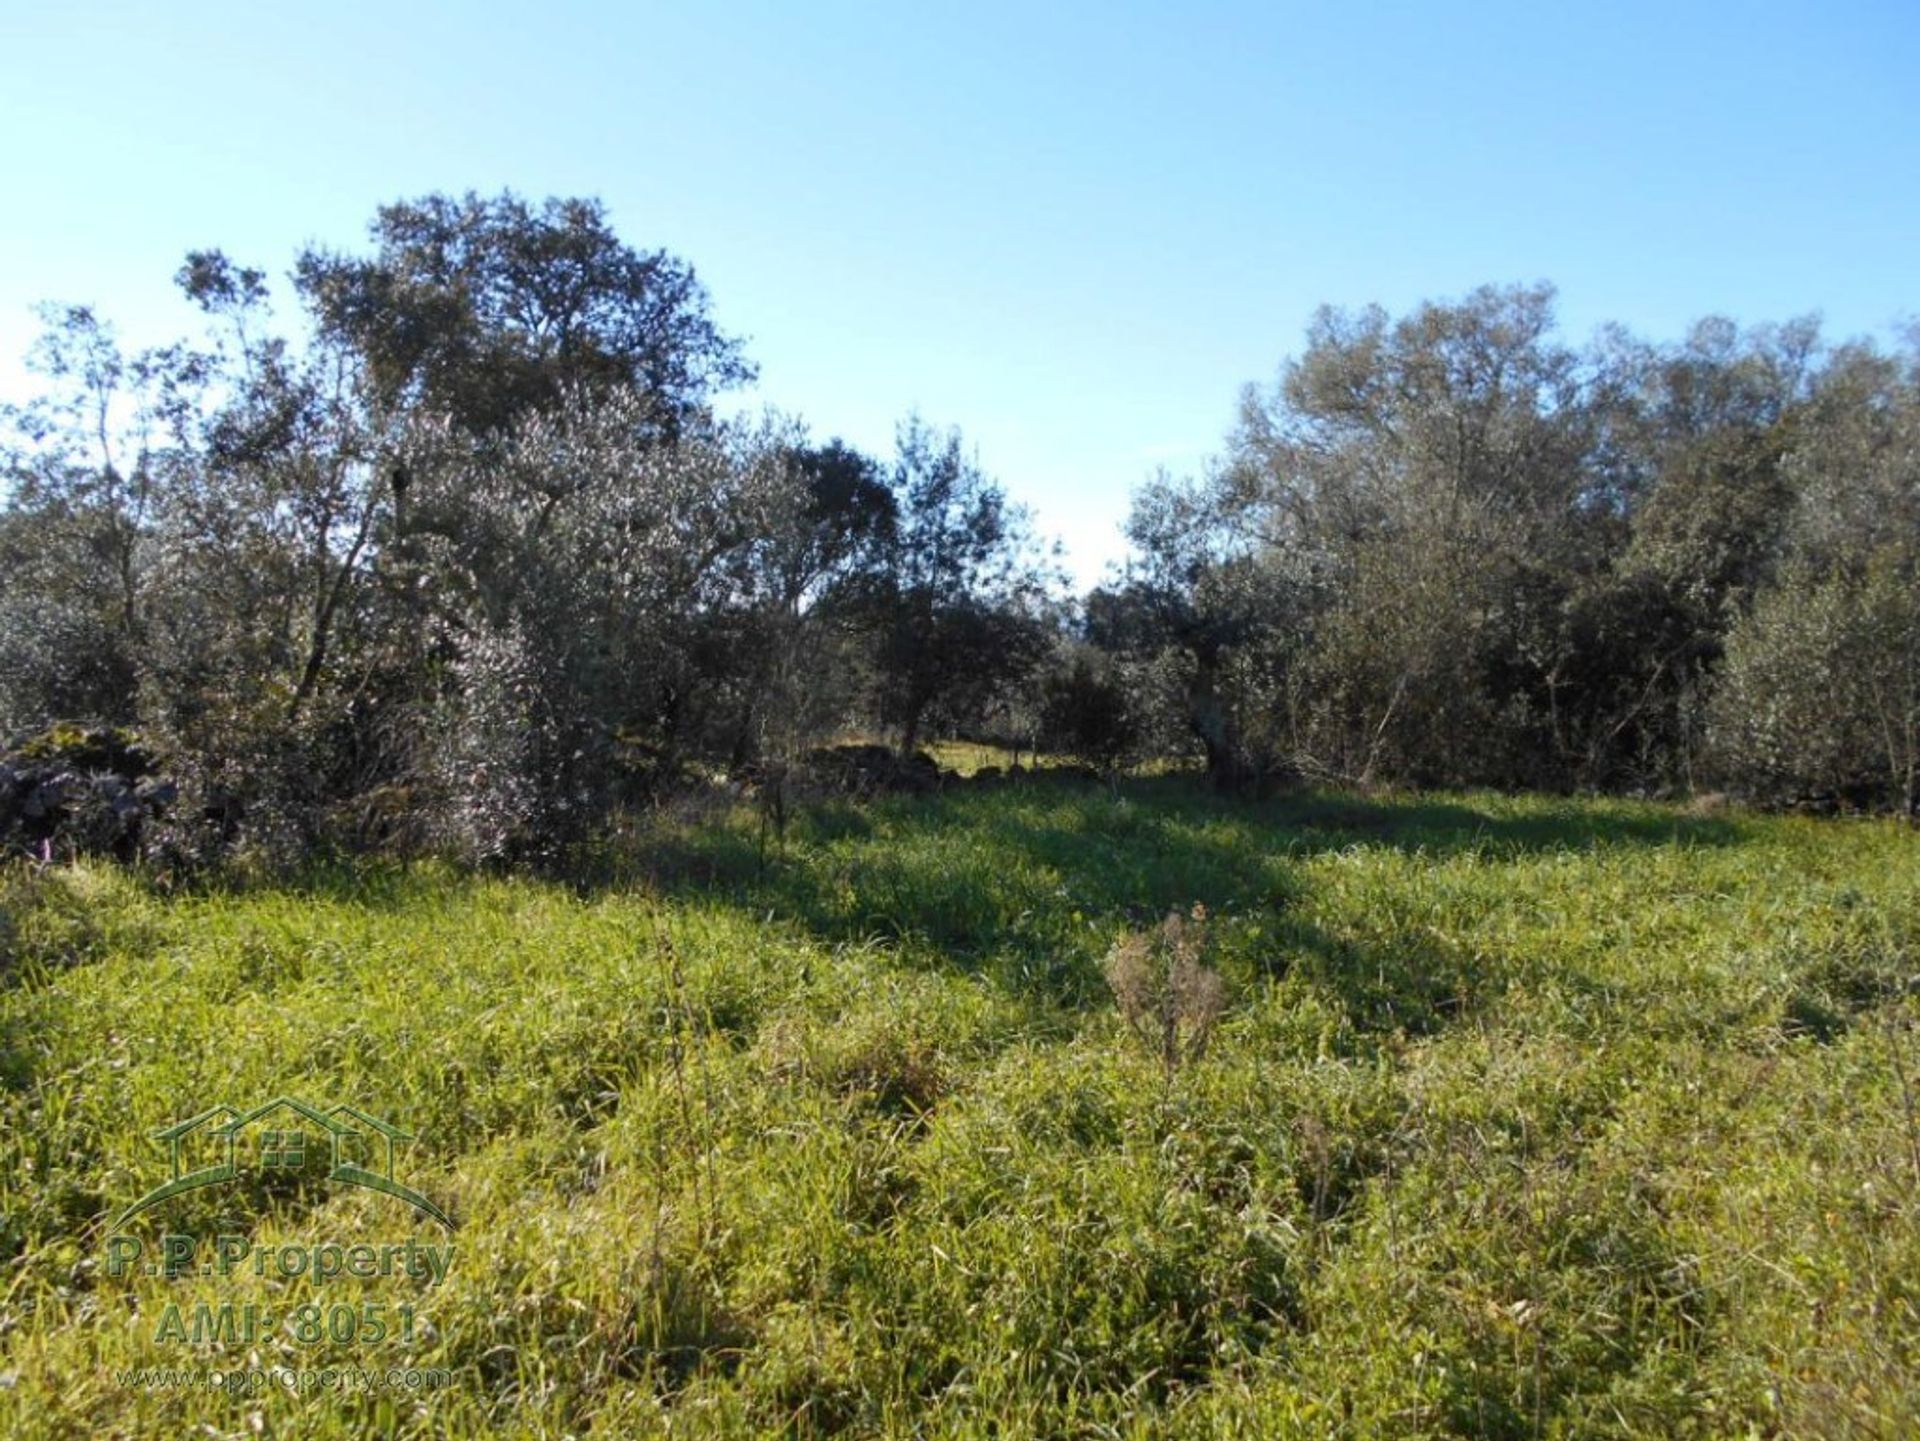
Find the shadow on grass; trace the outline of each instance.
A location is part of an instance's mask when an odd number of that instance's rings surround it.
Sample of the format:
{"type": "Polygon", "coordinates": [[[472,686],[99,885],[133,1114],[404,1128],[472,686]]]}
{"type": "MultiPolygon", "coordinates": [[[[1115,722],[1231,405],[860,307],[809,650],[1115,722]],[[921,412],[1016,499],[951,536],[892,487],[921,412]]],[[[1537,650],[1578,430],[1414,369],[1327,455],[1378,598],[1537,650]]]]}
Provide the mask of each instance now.
{"type": "Polygon", "coordinates": [[[1365,847],[1441,859],[1471,853],[1492,859],[1629,846],[1725,846],[1743,838],[1739,822],[1624,802],[1356,796],[1308,792],[1257,803],[1212,795],[1184,776],[1131,781],[1116,796],[1103,787],[1065,781],[996,788],[956,787],[937,797],[890,797],[859,808],[831,802],[808,811],[782,845],[771,843],[749,819],[656,836],[620,860],[600,885],[639,885],[667,898],[716,900],[791,923],[828,942],[889,941],[905,963],[984,975],[1033,1000],[1076,1008],[1105,998],[1097,961],[1122,928],[1142,926],[1198,902],[1224,917],[1279,916],[1278,946],[1309,956],[1350,1001],[1358,1024],[1427,1029],[1473,1007],[1474,981],[1412,941],[1392,951],[1322,934],[1289,911],[1301,893],[1300,862],[1318,854],[1365,847]]]}
{"type": "MultiPolygon", "coordinates": [[[[1495,862],[1538,854],[1629,847],[1719,847],[1740,843],[1748,829],[1739,817],[1702,817],[1647,803],[1495,795],[1383,796],[1305,791],[1257,802],[1220,796],[1188,775],[1132,779],[1117,790],[1064,777],[989,787],[956,783],[937,795],[884,797],[864,804],[823,800],[802,808],[783,841],[772,840],[747,809],[645,823],[554,880],[584,899],[637,890],[668,900],[716,905],[790,926],[828,945],[884,942],[902,966],[980,977],[1054,1017],[1108,1003],[1099,962],[1119,934],[1200,902],[1228,924],[1263,927],[1259,946],[1242,948],[1241,970],[1271,977],[1296,968],[1336,995],[1357,1030],[1432,1031],[1470,1013],[1499,990],[1500,977],[1463,972],[1461,956],[1414,926],[1367,938],[1326,933],[1299,914],[1305,860],[1348,850],[1385,850],[1439,861],[1469,853],[1495,862]]],[[[441,863],[373,860],[316,864],[301,876],[272,883],[281,893],[384,911],[469,902],[467,875],[441,863]]]]}
{"type": "Polygon", "coordinates": [[[1687,815],[1658,805],[1605,799],[1567,799],[1532,797],[1520,802],[1488,795],[1483,809],[1468,800],[1414,796],[1377,799],[1326,793],[1308,793],[1257,809],[1273,812],[1272,823],[1295,829],[1317,849],[1342,849],[1354,845],[1375,845],[1442,856],[1468,851],[1498,856],[1629,846],[1728,846],[1745,838],[1740,824],[1729,818],[1687,815]]]}

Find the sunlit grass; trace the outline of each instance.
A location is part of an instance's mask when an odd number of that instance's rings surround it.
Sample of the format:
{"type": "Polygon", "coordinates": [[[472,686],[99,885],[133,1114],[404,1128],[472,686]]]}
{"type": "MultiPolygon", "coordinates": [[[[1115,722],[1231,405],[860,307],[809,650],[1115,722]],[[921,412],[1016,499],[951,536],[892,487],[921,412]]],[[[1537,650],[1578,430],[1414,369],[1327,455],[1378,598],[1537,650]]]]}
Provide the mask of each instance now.
{"type": "MultiPolygon", "coordinates": [[[[593,888],[393,866],[163,899],[101,866],[7,875],[0,1028],[0,1430],[10,1435],[652,1435],[1905,1435],[1920,1425],[1920,1158],[1911,1085],[1920,1082],[1920,837],[1894,824],[1687,815],[1654,805],[1462,795],[1235,804],[1166,779],[1106,788],[1055,784],[815,810],[766,851],[749,815],[652,835],[593,888]],[[283,1092],[358,1106],[415,1132],[403,1171],[461,1222],[446,1284],[106,1276],[107,1221],[166,1168],[151,1131],[216,1100],[245,1105],[283,1092]],[[153,1320],[166,1300],[289,1303],[411,1299],[429,1323],[411,1346],[257,1344],[266,1363],[447,1366],[456,1383],[434,1394],[226,1396],[117,1386],[122,1366],[235,1363],[245,1350],[156,1346],[153,1320]],[[1210,908],[1229,1005],[1206,1059],[1171,1076],[1127,1032],[1101,982],[1100,961],[1118,936],[1198,900],[1210,908]]],[[[410,1212],[370,1192],[208,1190],[169,1204],[165,1228],[293,1241],[407,1238],[410,1212]]]]}

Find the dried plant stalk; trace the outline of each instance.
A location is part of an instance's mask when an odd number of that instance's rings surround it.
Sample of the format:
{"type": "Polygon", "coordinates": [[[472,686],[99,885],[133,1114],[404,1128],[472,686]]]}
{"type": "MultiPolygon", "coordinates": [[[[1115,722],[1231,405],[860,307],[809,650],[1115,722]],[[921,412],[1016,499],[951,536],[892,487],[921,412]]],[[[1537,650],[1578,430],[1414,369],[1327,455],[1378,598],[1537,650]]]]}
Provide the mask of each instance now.
{"type": "Polygon", "coordinates": [[[1109,952],[1102,969],[1130,1030],[1160,1059],[1168,1075],[1202,1058],[1226,1003],[1226,989],[1220,974],[1203,963],[1208,939],[1206,907],[1197,903],[1188,913],[1172,912],[1156,928],[1122,937],[1109,952]]]}

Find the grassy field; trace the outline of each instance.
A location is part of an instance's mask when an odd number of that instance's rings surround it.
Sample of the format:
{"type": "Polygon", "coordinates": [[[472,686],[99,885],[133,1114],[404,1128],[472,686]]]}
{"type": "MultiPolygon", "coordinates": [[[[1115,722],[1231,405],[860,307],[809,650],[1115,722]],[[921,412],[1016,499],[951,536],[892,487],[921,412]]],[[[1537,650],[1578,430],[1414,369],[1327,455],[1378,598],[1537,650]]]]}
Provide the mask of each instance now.
{"type": "MultiPolygon", "coordinates": [[[[1920,837],[1893,824],[1689,814],[1650,805],[1466,795],[1225,803],[1169,776],[1122,789],[1048,784],[814,811],[769,855],[748,815],[658,830],[584,886],[387,867],[166,899],[104,866],[8,874],[0,1049],[0,1433],[10,1436],[691,1435],[1005,1436],[1896,1436],[1920,1434],[1920,837]],[[113,1216],[168,1173],[154,1130],[221,1100],[242,1107],[283,1094],[355,1105],[411,1130],[398,1169],[459,1222],[445,1280],[109,1275],[113,1216]],[[1121,1020],[1100,963],[1118,937],[1196,902],[1206,905],[1228,1003],[1208,1054],[1169,1075],[1121,1020]],[[412,1344],[268,1336],[196,1346],[156,1339],[169,1302],[414,1307],[412,1344]],[[378,1366],[446,1368],[440,1389],[220,1391],[129,1383],[130,1367],[378,1366]]],[[[127,1224],[151,1246],[162,1230],[291,1245],[449,1239],[389,1196],[296,1180],[197,1190],[127,1224]]]]}

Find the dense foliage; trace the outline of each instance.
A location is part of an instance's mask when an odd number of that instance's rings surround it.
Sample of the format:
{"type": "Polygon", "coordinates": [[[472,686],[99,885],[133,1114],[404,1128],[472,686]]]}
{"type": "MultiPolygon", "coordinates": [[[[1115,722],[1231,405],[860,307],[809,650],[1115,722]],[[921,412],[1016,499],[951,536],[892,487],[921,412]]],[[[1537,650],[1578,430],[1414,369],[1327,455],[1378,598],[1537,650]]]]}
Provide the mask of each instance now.
{"type": "Polygon", "coordinates": [[[717,420],[713,397],[753,373],[688,264],[620,241],[595,202],[427,197],[380,210],[368,256],[309,250],[292,271],[299,324],[279,327],[264,275],[211,250],[188,255],[177,281],[209,321],[205,339],[126,355],[90,308],[49,309],[40,395],[9,410],[0,548],[0,745],[14,746],[59,724],[133,729],[177,796],[141,824],[140,847],[172,865],[248,848],[287,859],[320,848],[434,849],[475,859],[558,858],[635,802],[717,776],[785,795],[821,744],[849,730],[888,733],[907,757],[930,734],[998,735],[1071,753],[1107,774],[1161,756],[1201,755],[1217,783],[1256,791],[1307,780],[1671,793],[1717,786],[1761,801],[1906,809],[1920,806],[1920,348],[1823,347],[1811,322],[1746,331],[1712,320],[1665,348],[1610,330],[1582,349],[1556,339],[1550,289],[1490,289],[1402,316],[1324,311],[1271,389],[1250,388],[1223,456],[1203,478],[1155,478],[1138,492],[1124,573],[1074,604],[1016,508],[959,436],[908,418],[887,461],[812,439],[796,419],[717,420]]]}
{"type": "Polygon", "coordinates": [[[987,703],[1034,668],[1044,651],[1048,575],[1023,519],[953,433],[909,419],[891,465],[809,437],[794,420],[717,421],[712,394],[752,374],[684,262],[622,245],[593,203],[553,201],[537,209],[511,197],[429,198],[380,212],[370,259],[308,252],[294,271],[304,330],[276,332],[263,274],[210,251],[190,255],[178,282],[210,317],[209,341],[126,356],[90,309],[53,310],[35,361],[49,384],[14,420],[0,533],[0,739],[18,741],[63,721],[135,727],[180,787],[179,804],[145,835],[154,856],[187,864],[240,846],[286,860],[317,847],[429,847],[476,859],[551,857],[587,836],[619,806],[696,777],[785,767],[820,738],[867,716],[899,724],[909,752],[923,722],[987,703]]]}
{"type": "Polygon", "coordinates": [[[1203,481],[1157,481],[1140,494],[1131,526],[1138,561],[1087,606],[1094,637],[1122,656],[1176,660],[1163,669],[1218,775],[1298,774],[1342,781],[1670,791],[1716,784],[1765,800],[1914,807],[1913,769],[1920,729],[1913,622],[1920,591],[1920,338],[1893,356],[1860,344],[1824,352],[1811,321],[1742,333],[1725,321],[1702,322],[1681,345],[1661,349],[1611,331],[1582,351],[1554,339],[1550,289],[1481,290],[1457,305],[1425,305],[1406,317],[1324,311],[1273,389],[1249,389],[1225,458],[1203,481]]]}

